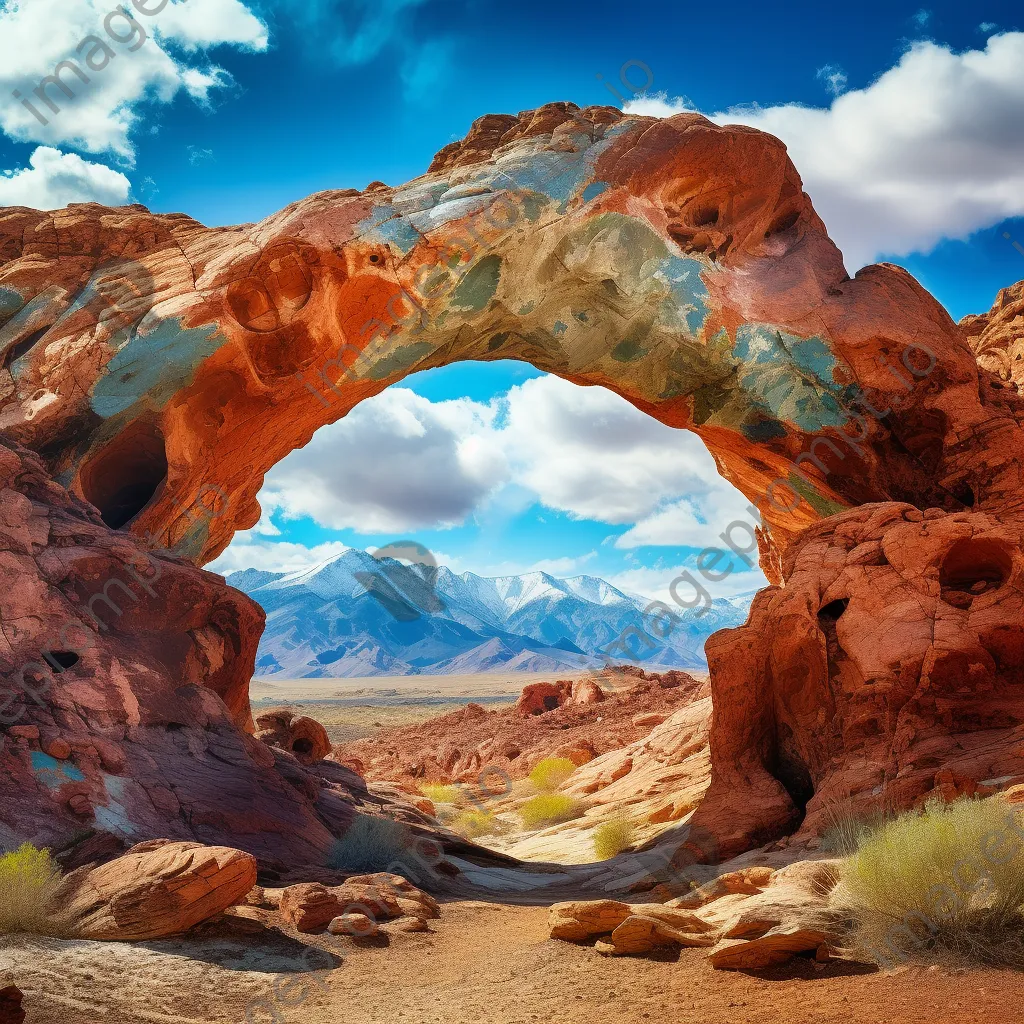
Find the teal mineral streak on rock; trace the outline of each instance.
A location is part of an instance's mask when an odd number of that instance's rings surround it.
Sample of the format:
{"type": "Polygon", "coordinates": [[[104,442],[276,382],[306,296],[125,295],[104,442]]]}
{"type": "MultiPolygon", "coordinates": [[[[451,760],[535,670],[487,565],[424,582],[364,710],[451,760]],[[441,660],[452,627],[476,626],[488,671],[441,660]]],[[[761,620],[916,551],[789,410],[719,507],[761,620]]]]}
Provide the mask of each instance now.
{"type": "Polygon", "coordinates": [[[500,256],[493,254],[479,260],[466,275],[456,290],[452,298],[452,307],[461,311],[479,312],[485,309],[496,293],[500,280],[502,260],[500,256]]]}
{"type": "Polygon", "coordinates": [[[734,354],[744,367],[740,385],[761,408],[777,418],[809,433],[830,427],[839,428],[849,421],[848,409],[856,397],[856,389],[850,385],[839,384],[834,377],[839,364],[826,342],[818,336],[800,337],[766,324],[744,324],[737,330],[734,354]]]}
{"type": "Polygon", "coordinates": [[[385,379],[395,373],[409,370],[433,350],[434,346],[426,342],[421,342],[415,344],[401,347],[375,363],[369,370],[367,375],[370,379],[377,380],[385,379]]]}
{"type": "Polygon", "coordinates": [[[0,324],[4,323],[16,314],[22,307],[25,301],[19,293],[11,289],[4,287],[0,287],[0,324]]]}
{"type": "Polygon", "coordinates": [[[608,182],[597,181],[599,182],[593,182],[585,188],[582,195],[582,199],[584,203],[588,203],[602,194],[612,187],[608,182]]]}
{"type": "Polygon", "coordinates": [[[48,789],[54,790],[69,782],[83,781],[86,777],[76,766],[58,760],[40,751],[33,751],[30,755],[31,769],[48,789]]]}
{"type": "Polygon", "coordinates": [[[162,320],[146,333],[134,332],[108,364],[104,375],[94,385],[91,407],[101,417],[108,418],[124,412],[143,400],[152,408],[161,408],[180,390],[190,384],[199,365],[227,341],[214,324],[188,329],[182,327],[179,319],[162,320]]]}
{"type": "Polygon", "coordinates": [[[561,321],[556,321],[553,327],[553,332],[555,336],[562,336],[568,329],[568,325],[561,321]]]}
{"type": "Polygon", "coordinates": [[[103,773],[102,777],[107,795],[107,804],[94,807],[94,819],[101,828],[112,833],[131,836],[137,832],[136,826],[131,822],[128,813],[123,804],[125,797],[125,779],[103,773]]]}

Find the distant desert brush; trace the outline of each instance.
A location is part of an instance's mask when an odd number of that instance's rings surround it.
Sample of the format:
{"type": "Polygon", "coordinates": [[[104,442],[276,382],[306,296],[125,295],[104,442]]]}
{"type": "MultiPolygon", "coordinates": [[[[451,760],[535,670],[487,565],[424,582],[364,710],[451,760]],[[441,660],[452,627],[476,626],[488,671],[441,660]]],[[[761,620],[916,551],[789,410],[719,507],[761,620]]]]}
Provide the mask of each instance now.
{"type": "Polygon", "coordinates": [[[461,794],[460,788],[456,785],[437,783],[425,783],[420,786],[421,794],[436,804],[454,804],[459,801],[461,794]]]}
{"type": "Polygon", "coordinates": [[[574,819],[582,815],[585,809],[583,802],[567,795],[554,793],[543,793],[533,797],[523,804],[519,811],[523,826],[527,829],[538,828],[574,819]]]}
{"type": "Polygon", "coordinates": [[[467,838],[476,838],[497,833],[502,830],[501,825],[493,813],[477,810],[464,810],[453,817],[449,823],[449,827],[455,832],[467,838]]]}
{"type": "Polygon", "coordinates": [[[537,789],[546,792],[557,790],[575,771],[576,766],[569,758],[559,757],[544,758],[534,767],[529,776],[530,780],[537,789]]]}
{"type": "Polygon", "coordinates": [[[395,861],[403,862],[403,854],[407,860],[411,845],[411,833],[407,826],[391,819],[357,813],[346,834],[334,845],[329,858],[329,866],[335,869],[356,872],[375,872],[384,870],[395,861]]]}
{"type": "Polygon", "coordinates": [[[856,850],[842,861],[841,883],[832,898],[851,914],[856,924],[858,945],[880,964],[888,967],[903,959],[948,959],[1024,967],[1024,828],[1009,805],[997,798],[988,800],[962,799],[948,804],[930,803],[921,811],[907,813],[860,834],[856,850]]]}
{"type": "Polygon", "coordinates": [[[26,842],[16,851],[0,856],[0,933],[23,932],[50,934],[60,930],[51,912],[51,906],[61,879],[60,870],[47,851],[37,849],[26,842]]]}
{"type": "Polygon", "coordinates": [[[632,845],[634,834],[634,826],[628,819],[621,817],[616,817],[600,825],[595,831],[593,837],[594,850],[598,860],[607,860],[617,855],[627,849],[632,845]]]}

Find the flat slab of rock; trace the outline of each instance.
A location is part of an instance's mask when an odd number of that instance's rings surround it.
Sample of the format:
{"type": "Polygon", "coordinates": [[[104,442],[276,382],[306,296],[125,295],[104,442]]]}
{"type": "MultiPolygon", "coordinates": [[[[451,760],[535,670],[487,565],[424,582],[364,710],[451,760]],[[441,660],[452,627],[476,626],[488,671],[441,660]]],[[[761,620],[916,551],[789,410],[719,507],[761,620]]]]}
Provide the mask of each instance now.
{"type": "Polygon", "coordinates": [[[69,877],[66,884],[72,891],[66,906],[73,933],[84,939],[125,941],[152,939],[179,934],[242,901],[256,883],[256,859],[248,853],[225,847],[212,847],[196,843],[158,841],[133,847],[122,856],[100,866],[69,877]]]}

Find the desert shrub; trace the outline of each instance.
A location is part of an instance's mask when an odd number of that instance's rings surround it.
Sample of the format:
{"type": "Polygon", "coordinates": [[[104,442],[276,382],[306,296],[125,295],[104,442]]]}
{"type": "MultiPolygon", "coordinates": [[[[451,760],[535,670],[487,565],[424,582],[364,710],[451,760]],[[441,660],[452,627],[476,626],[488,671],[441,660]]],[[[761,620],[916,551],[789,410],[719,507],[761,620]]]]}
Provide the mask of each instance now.
{"type": "Polygon", "coordinates": [[[454,804],[459,801],[461,793],[459,787],[454,785],[437,783],[425,783],[420,786],[421,794],[436,804],[454,804]]]}
{"type": "Polygon", "coordinates": [[[491,835],[501,831],[500,824],[493,813],[477,810],[464,810],[453,817],[449,824],[453,831],[467,838],[476,838],[486,835],[491,835]]]}
{"type": "Polygon", "coordinates": [[[856,925],[858,944],[873,958],[885,966],[903,958],[964,959],[983,963],[1024,965],[1024,833],[1009,807],[1001,801],[964,799],[948,804],[935,803],[861,832],[855,852],[842,860],[841,883],[834,897],[850,911],[856,925]]]}
{"type": "Polygon", "coordinates": [[[542,759],[531,771],[529,778],[532,784],[541,791],[548,792],[558,789],[575,771],[576,766],[569,758],[554,757],[542,759]]]}
{"type": "Polygon", "coordinates": [[[411,834],[407,826],[391,819],[357,813],[349,829],[334,846],[327,862],[334,869],[361,873],[383,871],[394,862],[403,860],[403,855],[408,856],[411,846],[411,834]]]}
{"type": "Polygon", "coordinates": [[[583,802],[567,795],[554,793],[543,793],[530,798],[520,809],[520,814],[523,825],[526,829],[533,829],[570,820],[581,816],[585,809],[583,802]]]}
{"type": "Polygon", "coordinates": [[[595,831],[593,837],[593,842],[595,854],[598,860],[607,860],[619,854],[631,846],[634,834],[634,828],[631,822],[624,818],[616,817],[600,825],[595,831]]]}
{"type": "Polygon", "coordinates": [[[47,851],[37,849],[26,842],[18,850],[0,856],[0,933],[25,932],[48,934],[54,931],[57,923],[51,913],[51,905],[61,878],[60,870],[47,851]]]}

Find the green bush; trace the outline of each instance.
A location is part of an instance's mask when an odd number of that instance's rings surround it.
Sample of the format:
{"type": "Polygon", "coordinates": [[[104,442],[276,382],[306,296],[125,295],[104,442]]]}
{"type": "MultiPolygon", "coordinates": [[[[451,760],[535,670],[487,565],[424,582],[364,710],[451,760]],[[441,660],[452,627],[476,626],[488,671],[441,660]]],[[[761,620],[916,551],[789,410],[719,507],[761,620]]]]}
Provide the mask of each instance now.
{"type": "Polygon", "coordinates": [[[454,804],[459,801],[461,794],[460,788],[454,785],[437,783],[425,783],[420,786],[421,794],[436,804],[454,804]]]}
{"type": "Polygon", "coordinates": [[[356,813],[353,821],[346,834],[334,845],[327,864],[334,869],[356,873],[368,873],[386,870],[393,862],[410,859],[411,833],[407,826],[391,819],[356,813]]]}
{"type": "Polygon", "coordinates": [[[519,810],[524,829],[534,829],[574,819],[582,815],[585,809],[583,802],[567,795],[554,793],[544,793],[530,798],[519,810]]]}
{"type": "Polygon", "coordinates": [[[1024,834],[1008,806],[1001,801],[964,799],[949,804],[931,803],[922,811],[905,814],[860,834],[856,851],[842,861],[841,885],[834,896],[854,917],[859,945],[881,964],[909,957],[937,959],[944,955],[983,963],[1024,965],[1024,834]]]}
{"type": "Polygon", "coordinates": [[[529,776],[530,781],[538,789],[545,792],[557,790],[575,771],[576,765],[567,758],[553,758],[544,758],[534,767],[529,776]]]}
{"type": "Polygon", "coordinates": [[[631,822],[624,818],[616,817],[600,825],[594,832],[593,841],[595,854],[598,860],[607,860],[617,855],[627,849],[633,844],[634,828],[631,822]]]}
{"type": "Polygon", "coordinates": [[[60,870],[47,851],[37,849],[26,842],[16,851],[0,856],[0,933],[17,932],[28,932],[40,934],[51,934],[59,930],[50,908],[61,878],[60,870]]]}

